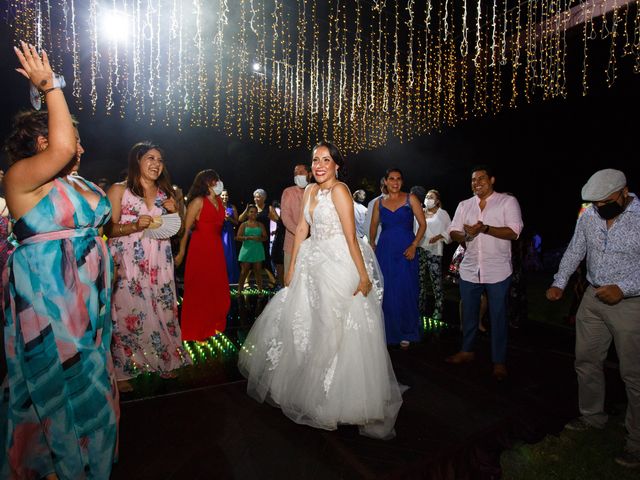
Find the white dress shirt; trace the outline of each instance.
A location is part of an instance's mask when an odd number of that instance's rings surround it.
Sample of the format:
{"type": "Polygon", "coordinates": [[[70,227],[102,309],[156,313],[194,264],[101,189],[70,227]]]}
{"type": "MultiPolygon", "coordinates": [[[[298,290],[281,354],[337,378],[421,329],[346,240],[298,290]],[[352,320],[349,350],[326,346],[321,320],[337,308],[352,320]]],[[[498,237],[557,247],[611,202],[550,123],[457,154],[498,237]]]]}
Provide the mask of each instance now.
{"type": "MultiPolygon", "coordinates": [[[[497,238],[488,234],[480,233],[475,237],[466,241],[466,251],[460,267],[460,277],[466,281],[476,283],[497,283],[503,281],[512,274],[511,253],[511,241],[497,238]]],[[[493,192],[486,200],[485,208],[481,211],[479,206],[480,198],[475,196],[459,203],[448,233],[453,231],[464,232],[464,225],[473,225],[480,221],[485,225],[496,227],[509,227],[519,236],[523,226],[520,207],[514,196],[497,192],[493,192]]]]}

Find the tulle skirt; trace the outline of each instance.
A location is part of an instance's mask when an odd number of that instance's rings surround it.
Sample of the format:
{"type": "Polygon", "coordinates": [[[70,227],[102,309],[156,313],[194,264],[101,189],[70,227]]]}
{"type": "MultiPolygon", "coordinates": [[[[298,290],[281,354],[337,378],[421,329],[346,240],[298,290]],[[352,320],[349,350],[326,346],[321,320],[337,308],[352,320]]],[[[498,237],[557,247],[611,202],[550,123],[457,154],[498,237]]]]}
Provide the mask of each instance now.
{"type": "Polygon", "coordinates": [[[345,237],[338,235],[322,240],[311,238],[304,241],[300,248],[291,285],[276,294],[253,325],[240,352],[239,369],[248,380],[248,394],[260,402],[267,400],[281,408],[284,414],[295,422],[327,430],[335,430],[339,424],[360,425],[360,434],[386,439],[395,436],[394,425],[402,401],[401,393],[387,352],[381,304],[383,290],[382,277],[374,254],[368,244],[359,240],[368,273],[374,285],[368,296],[353,295],[359,281],[359,275],[349,253],[345,237]]]}

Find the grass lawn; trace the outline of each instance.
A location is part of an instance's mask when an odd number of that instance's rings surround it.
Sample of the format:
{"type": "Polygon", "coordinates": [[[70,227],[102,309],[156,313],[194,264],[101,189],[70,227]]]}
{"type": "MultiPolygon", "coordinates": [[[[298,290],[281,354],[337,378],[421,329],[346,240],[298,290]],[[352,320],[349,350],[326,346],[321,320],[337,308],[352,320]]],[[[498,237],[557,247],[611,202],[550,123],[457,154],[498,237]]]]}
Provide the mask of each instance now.
{"type": "MultiPolygon", "coordinates": [[[[541,441],[533,445],[521,444],[503,453],[501,459],[504,479],[515,480],[640,480],[640,469],[629,469],[618,465],[613,459],[622,451],[625,442],[624,413],[610,417],[607,427],[603,430],[591,430],[583,432],[577,432],[565,430],[557,435],[549,435],[541,441]]],[[[564,296],[559,302],[546,301],[545,292],[553,280],[553,274],[546,272],[527,273],[528,320],[531,325],[537,323],[551,325],[568,334],[575,328],[566,321],[573,297],[572,282],[568,285],[564,296]]],[[[626,405],[617,405],[617,411],[626,412],[626,405]]],[[[610,351],[609,358],[615,360],[615,354],[610,351]]]]}
{"type": "MultiPolygon", "coordinates": [[[[623,448],[625,431],[623,424],[623,414],[615,417],[610,417],[607,427],[602,430],[594,429],[582,432],[569,431],[565,430],[558,435],[550,435],[537,444],[530,445],[522,444],[504,452],[501,457],[504,480],[631,480],[640,478],[640,469],[631,469],[620,466],[614,462],[615,456],[619,454],[623,448]]],[[[621,406],[623,412],[625,407],[621,406]]]]}

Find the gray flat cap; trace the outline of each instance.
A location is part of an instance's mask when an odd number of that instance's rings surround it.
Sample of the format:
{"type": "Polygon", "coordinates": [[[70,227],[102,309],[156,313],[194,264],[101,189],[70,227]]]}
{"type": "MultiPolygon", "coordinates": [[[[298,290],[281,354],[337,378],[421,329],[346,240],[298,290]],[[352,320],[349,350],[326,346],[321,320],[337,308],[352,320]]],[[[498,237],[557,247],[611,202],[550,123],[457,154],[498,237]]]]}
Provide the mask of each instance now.
{"type": "Polygon", "coordinates": [[[626,178],[623,172],[615,169],[604,169],[598,171],[591,176],[587,183],[583,186],[581,194],[584,201],[593,202],[601,201],[605,199],[615,192],[621,190],[627,185],[626,178]]]}

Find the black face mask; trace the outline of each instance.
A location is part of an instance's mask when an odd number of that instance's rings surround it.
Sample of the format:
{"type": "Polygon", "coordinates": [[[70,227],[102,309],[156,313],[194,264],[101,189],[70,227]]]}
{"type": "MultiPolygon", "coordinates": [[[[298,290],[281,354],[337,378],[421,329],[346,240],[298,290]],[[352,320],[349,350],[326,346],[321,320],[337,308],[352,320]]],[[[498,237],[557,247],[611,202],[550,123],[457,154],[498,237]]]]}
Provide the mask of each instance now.
{"type": "Polygon", "coordinates": [[[622,192],[621,193],[616,200],[608,202],[602,205],[596,207],[599,215],[605,220],[610,220],[618,216],[624,211],[624,207],[619,204],[618,201],[622,192]]]}

